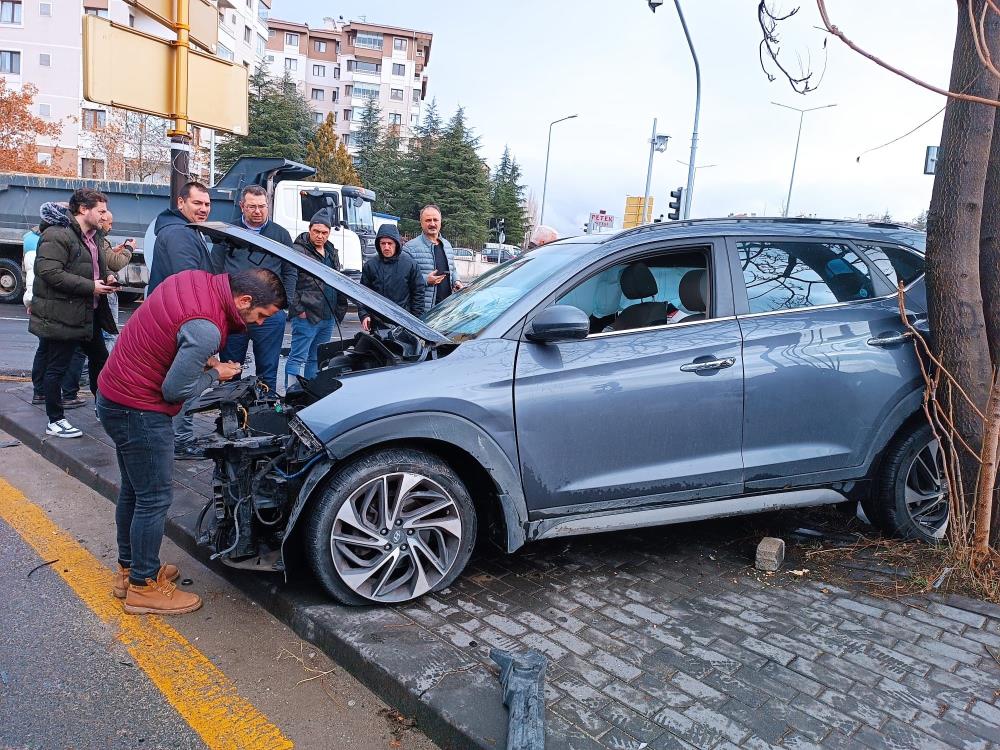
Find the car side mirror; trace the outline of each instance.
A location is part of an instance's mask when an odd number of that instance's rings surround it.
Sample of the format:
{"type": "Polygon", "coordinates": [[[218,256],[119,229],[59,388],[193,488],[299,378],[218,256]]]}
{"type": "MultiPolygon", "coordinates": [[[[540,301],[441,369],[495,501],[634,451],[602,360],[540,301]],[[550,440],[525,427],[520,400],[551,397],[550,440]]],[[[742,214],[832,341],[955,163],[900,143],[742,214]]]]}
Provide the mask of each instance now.
{"type": "Polygon", "coordinates": [[[573,305],[552,305],[541,312],[529,323],[525,335],[529,340],[540,343],[549,343],[567,340],[578,340],[586,338],[590,332],[590,321],[586,313],[573,305]]]}

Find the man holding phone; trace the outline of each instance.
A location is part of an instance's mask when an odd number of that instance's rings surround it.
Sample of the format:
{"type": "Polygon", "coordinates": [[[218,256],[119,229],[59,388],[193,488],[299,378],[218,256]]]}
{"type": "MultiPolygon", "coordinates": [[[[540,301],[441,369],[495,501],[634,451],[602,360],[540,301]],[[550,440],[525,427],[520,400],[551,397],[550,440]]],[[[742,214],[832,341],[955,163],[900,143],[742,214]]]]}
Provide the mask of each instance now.
{"type": "Polygon", "coordinates": [[[440,235],[442,219],[441,210],[435,204],[428,204],[419,212],[422,234],[404,245],[403,251],[413,258],[426,280],[425,304],[423,309],[428,310],[462,288],[455,268],[452,247],[449,241],[440,235]]]}

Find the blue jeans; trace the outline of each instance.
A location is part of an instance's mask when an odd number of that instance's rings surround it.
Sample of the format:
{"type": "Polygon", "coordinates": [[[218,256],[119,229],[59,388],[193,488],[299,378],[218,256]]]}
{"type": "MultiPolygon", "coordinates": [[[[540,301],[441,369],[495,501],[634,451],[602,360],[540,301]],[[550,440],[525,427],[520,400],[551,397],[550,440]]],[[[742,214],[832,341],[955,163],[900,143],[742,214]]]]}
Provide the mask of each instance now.
{"type": "Polygon", "coordinates": [[[264,381],[271,391],[275,393],[280,354],[285,330],[286,312],[281,311],[268,318],[260,325],[248,325],[247,334],[233,334],[228,337],[226,345],[220,353],[220,361],[233,361],[243,364],[250,342],[253,341],[256,372],[257,378],[264,381]]]}
{"type": "Polygon", "coordinates": [[[172,501],[173,461],[173,433],[170,416],[162,413],[125,407],[109,400],[99,394],[97,400],[98,416],[105,430],[114,443],[121,476],[121,486],[116,507],[118,559],[121,566],[131,568],[130,581],[143,586],[147,578],[155,580],[160,567],[159,553],[167,513],[172,501]]]}
{"type": "Polygon", "coordinates": [[[299,375],[309,379],[314,378],[318,370],[318,364],[317,351],[319,346],[330,341],[336,322],[332,319],[320,321],[314,324],[304,318],[296,317],[292,319],[292,336],[289,355],[286,362],[285,375],[285,385],[287,389],[290,376],[299,375]]]}

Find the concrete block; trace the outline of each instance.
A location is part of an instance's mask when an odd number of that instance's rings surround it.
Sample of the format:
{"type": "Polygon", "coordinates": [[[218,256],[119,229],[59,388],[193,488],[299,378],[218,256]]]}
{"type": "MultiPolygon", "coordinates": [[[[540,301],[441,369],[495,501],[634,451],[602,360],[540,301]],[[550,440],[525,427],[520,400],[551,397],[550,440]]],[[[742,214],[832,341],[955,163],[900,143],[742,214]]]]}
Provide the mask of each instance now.
{"type": "Polygon", "coordinates": [[[785,552],[785,544],[782,539],[770,537],[764,537],[758,545],[756,556],[756,568],[763,571],[777,571],[781,566],[784,560],[785,552]]]}

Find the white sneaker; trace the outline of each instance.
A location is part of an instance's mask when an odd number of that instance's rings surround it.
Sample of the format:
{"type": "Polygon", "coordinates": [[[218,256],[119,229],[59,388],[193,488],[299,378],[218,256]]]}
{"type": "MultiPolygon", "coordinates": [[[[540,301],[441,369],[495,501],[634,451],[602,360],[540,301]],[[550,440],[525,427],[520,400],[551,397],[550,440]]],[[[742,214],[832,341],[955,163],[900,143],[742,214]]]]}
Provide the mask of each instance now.
{"type": "Polygon", "coordinates": [[[74,427],[64,418],[55,422],[51,422],[47,424],[46,434],[62,438],[78,438],[82,436],[82,431],[74,427]]]}

